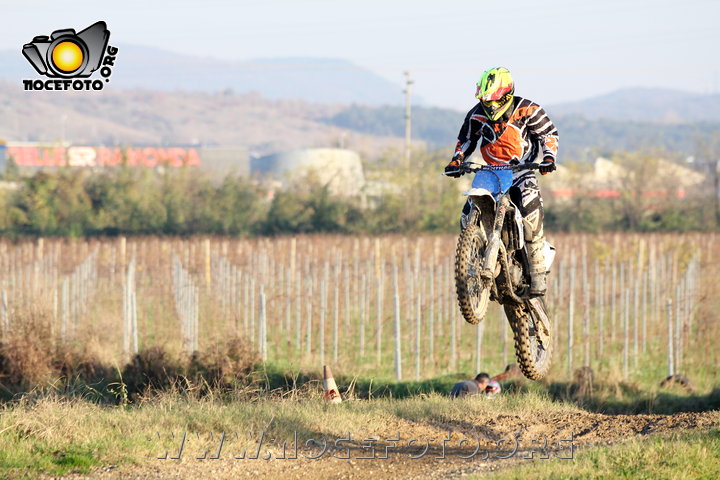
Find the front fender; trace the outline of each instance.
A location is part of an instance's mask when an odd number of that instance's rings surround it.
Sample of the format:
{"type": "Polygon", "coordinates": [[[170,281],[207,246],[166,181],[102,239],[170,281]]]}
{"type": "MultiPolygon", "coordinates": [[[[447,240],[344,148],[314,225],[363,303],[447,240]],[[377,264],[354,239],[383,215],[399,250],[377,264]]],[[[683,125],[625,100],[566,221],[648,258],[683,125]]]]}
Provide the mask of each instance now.
{"type": "Polygon", "coordinates": [[[471,189],[463,193],[463,195],[468,196],[477,196],[475,197],[487,196],[494,200],[493,194],[489,190],[482,188],[471,188],[471,189]]]}
{"type": "Polygon", "coordinates": [[[472,188],[463,194],[468,197],[470,203],[480,214],[479,222],[481,222],[486,232],[490,232],[495,214],[496,206],[496,202],[491,191],[483,188],[472,188]]]}

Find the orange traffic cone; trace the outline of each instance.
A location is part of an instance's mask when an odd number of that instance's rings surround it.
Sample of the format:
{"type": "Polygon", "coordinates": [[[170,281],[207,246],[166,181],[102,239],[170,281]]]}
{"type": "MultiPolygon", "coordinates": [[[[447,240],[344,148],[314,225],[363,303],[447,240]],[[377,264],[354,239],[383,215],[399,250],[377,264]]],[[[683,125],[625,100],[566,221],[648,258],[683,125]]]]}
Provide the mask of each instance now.
{"type": "Polygon", "coordinates": [[[341,397],[332,373],[330,368],[326,364],[323,368],[323,377],[324,393],[323,397],[327,402],[334,403],[341,403],[342,401],[341,397]]]}

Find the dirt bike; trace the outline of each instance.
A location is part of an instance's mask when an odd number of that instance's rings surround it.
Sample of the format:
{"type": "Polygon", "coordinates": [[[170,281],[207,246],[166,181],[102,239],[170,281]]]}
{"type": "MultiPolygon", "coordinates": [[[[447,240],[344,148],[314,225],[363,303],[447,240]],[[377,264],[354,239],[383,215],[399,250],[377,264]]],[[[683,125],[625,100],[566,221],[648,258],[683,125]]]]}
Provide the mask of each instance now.
{"type": "MultiPolygon", "coordinates": [[[[509,194],[513,181],[513,172],[540,168],[545,164],[530,163],[514,165],[479,165],[465,161],[457,170],[445,173],[475,173],[471,189],[464,194],[468,197],[469,213],[464,213],[461,222],[462,230],[458,240],[455,262],[455,280],[459,306],[463,316],[468,323],[476,324],[482,321],[487,311],[489,301],[496,301],[503,306],[513,332],[517,360],[524,375],[531,380],[537,380],[545,376],[549,369],[552,355],[552,326],[543,297],[531,297],[528,254],[525,245],[525,230],[522,215],[511,199],[509,194]]],[[[555,256],[554,248],[546,242],[544,250],[547,272],[555,256]]]]}

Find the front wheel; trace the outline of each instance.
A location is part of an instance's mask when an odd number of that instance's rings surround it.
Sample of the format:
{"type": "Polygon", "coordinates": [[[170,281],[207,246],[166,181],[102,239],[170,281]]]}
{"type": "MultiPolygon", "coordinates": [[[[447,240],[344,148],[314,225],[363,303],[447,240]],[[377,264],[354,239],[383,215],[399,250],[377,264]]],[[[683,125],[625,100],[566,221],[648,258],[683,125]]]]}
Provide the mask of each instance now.
{"type": "Polygon", "coordinates": [[[484,287],[480,276],[485,248],[485,241],[479,226],[475,224],[468,224],[461,232],[458,242],[455,261],[455,276],[456,288],[460,310],[466,321],[471,324],[477,324],[482,321],[487,311],[489,300],[489,288],[484,287]]]}
{"type": "Polygon", "coordinates": [[[544,300],[540,298],[533,298],[520,305],[513,305],[509,304],[504,306],[509,321],[514,334],[516,356],[520,369],[527,378],[533,380],[538,380],[544,377],[550,368],[552,353],[552,333],[551,326],[544,300]]]}

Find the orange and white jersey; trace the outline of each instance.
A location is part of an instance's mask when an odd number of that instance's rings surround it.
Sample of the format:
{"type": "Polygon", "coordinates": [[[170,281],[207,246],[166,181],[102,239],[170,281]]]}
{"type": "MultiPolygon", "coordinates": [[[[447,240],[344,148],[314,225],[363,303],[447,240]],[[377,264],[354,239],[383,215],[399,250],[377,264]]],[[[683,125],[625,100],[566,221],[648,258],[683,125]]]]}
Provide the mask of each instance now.
{"type": "Polygon", "coordinates": [[[456,154],[462,153],[465,158],[469,157],[479,145],[481,154],[486,164],[497,165],[517,162],[522,163],[534,161],[541,149],[543,159],[550,157],[554,162],[557,156],[559,135],[556,128],[541,106],[531,101],[515,95],[513,100],[514,104],[498,122],[490,122],[484,112],[480,102],[469,111],[458,136],[456,154]]]}

